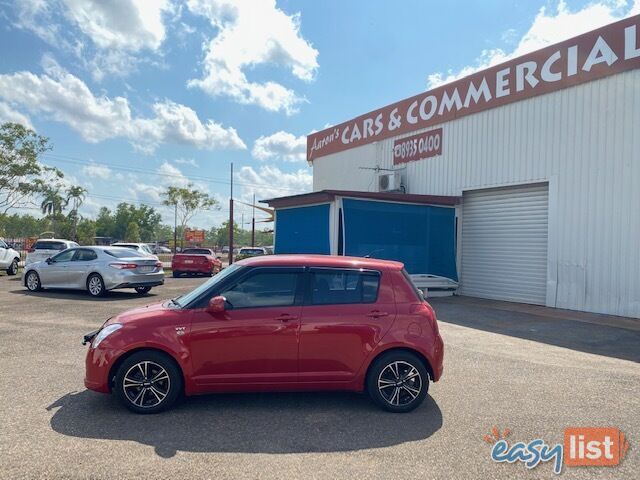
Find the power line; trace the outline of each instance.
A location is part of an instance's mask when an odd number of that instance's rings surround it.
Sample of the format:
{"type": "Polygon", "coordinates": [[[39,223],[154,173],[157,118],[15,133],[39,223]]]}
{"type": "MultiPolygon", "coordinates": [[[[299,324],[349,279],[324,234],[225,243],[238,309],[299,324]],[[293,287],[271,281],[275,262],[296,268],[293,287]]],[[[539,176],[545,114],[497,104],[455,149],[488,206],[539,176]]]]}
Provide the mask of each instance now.
{"type": "MultiPolygon", "coordinates": [[[[115,170],[126,171],[132,173],[142,173],[171,178],[175,178],[177,176],[167,173],[163,173],[150,169],[120,165],[116,165],[64,155],[49,153],[43,153],[42,157],[48,157],[57,162],[69,163],[78,165],[89,166],[94,165],[103,166],[115,170]]],[[[231,181],[220,178],[192,175],[181,174],[183,178],[190,180],[229,185],[231,181]]],[[[265,185],[236,181],[235,184],[248,187],[261,188],[293,192],[299,192],[299,190],[291,188],[271,185],[265,185]]]]}

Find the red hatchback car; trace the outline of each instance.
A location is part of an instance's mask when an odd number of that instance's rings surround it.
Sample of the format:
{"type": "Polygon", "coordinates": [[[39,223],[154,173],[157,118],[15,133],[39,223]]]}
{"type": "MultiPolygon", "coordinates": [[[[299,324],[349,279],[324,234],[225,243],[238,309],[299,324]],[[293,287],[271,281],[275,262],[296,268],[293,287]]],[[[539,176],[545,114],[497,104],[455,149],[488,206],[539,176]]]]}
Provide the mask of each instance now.
{"type": "Polygon", "coordinates": [[[438,381],[443,371],[443,346],[434,311],[414,286],[401,263],[374,259],[312,255],[277,255],[248,258],[234,264],[187,294],[165,302],[131,310],[109,319],[100,329],[86,335],[84,339],[90,345],[86,358],[85,387],[100,392],[114,392],[126,407],[138,413],[154,413],[170,407],[182,394],[189,395],[218,392],[331,390],[366,391],[379,406],[393,412],[407,412],[417,407],[426,397],[430,381],[438,381]]]}

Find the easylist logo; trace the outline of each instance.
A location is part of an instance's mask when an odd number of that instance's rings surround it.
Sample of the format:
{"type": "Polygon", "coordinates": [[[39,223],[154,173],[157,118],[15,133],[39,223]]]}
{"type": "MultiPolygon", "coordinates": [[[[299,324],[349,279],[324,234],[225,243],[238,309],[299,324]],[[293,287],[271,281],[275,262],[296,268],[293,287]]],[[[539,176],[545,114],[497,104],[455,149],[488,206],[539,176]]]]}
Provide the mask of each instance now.
{"type": "Polygon", "coordinates": [[[628,449],[628,443],[623,432],[616,428],[605,428],[588,427],[584,428],[566,428],[564,434],[564,463],[568,466],[613,466],[618,465],[628,449]]]}

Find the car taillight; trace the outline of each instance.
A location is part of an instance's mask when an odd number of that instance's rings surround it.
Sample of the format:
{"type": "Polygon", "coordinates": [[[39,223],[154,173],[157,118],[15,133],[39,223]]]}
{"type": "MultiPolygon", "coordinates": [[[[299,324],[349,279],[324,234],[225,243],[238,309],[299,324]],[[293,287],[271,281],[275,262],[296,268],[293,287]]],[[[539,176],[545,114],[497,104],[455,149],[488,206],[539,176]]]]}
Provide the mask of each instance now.
{"type": "Polygon", "coordinates": [[[110,263],[109,265],[114,268],[119,269],[135,269],[139,266],[138,265],[134,263],[110,263]]]}

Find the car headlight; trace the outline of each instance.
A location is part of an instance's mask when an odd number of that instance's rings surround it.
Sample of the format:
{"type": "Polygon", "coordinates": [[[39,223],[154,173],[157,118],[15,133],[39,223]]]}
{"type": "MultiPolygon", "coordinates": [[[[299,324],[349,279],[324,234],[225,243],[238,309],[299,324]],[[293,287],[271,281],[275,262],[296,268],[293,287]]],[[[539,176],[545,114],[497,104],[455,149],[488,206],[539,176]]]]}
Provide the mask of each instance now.
{"type": "Polygon", "coordinates": [[[94,349],[108,336],[123,327],[121,324],[114,323],[107,326],[100,330],[100,331],[95,337],[92,342],[91,347],[94,349]]]}

